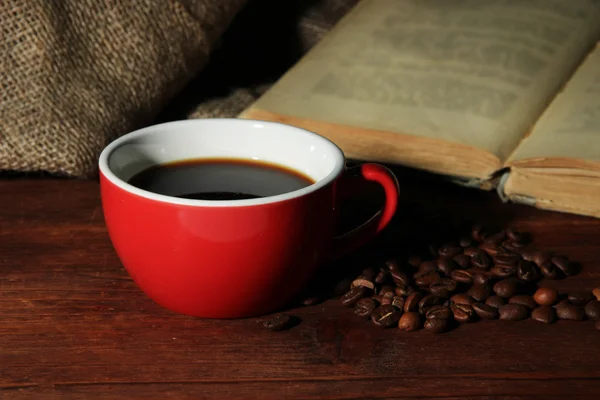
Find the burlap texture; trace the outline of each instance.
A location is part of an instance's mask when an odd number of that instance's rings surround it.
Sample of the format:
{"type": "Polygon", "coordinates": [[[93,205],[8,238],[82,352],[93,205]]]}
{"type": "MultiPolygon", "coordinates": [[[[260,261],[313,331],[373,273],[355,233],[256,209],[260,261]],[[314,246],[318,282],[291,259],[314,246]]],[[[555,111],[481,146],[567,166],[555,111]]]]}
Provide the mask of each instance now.
{"type": "Polygon", "coordinates": [[[117,136],[152,122],[162,107],[196,75],[207,61],[213,45],[247,0],[2,0],[0,8],[0,170],[29,171],[44,171],[55,174],[82,177],[95,175],[98,155],[104,146],[117,136]]]}

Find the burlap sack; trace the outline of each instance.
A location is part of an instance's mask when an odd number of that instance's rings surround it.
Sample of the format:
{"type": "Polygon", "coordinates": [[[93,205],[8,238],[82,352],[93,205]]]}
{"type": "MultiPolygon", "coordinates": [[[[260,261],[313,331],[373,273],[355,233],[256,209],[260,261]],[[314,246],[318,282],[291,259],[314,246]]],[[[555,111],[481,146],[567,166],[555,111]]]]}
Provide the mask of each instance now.
{"type": "Polygon", "coordinates": [[[41,171],[71,176],[84,177],[95,175],[98,153],[114,137],[150,123],[160,110],[207,62],[212,47],[247,0],[1,0],[0,5],[0,170],[41,171]]]}

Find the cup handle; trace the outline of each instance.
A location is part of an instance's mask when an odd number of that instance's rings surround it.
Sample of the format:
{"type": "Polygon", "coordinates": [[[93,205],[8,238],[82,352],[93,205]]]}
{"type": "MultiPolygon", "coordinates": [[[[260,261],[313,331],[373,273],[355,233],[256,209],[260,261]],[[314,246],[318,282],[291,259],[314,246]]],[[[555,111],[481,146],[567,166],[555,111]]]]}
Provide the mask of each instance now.
{"type": "Polygon", "coordinates": [[[359,191],[360,181],[371,181],[381,185],[385,193],[385,202],[383,207],[375,215],[358,227],[335,238],[331,255],[331,258],[339,258],[364,245],[378,235],[389,223],[395,214],[398,202],[399,194],[399,184],[394,174],[387,168],[379,164],[370,163],[366,163],[347,170],[342,178],[337,194],[336,202],[339,204],[355,194],[359,191]],[[355,175],[351,176],[354,169],[358,172],[355,175]]]}

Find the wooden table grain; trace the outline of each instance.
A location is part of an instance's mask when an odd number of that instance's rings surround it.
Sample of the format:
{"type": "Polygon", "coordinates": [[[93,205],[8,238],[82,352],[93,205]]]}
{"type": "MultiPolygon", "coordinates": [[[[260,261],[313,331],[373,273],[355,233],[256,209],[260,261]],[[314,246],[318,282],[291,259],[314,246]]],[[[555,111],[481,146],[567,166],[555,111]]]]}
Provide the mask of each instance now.
{"type": "MultiPolygon", "coordinates": [[[[543,325],[530,320],[521,322],[487,321],[467,324],[445,334],[433,335],[423,331],[406,334],[395,329],[383,330],[359,319],[332,297],[310,307],[292,307],[286,311],[300,318],[300,323],[289,331],[271,332],[261,327],[258,319],[234,320],[206,320],[173,314],[150,301],[129,278],[113,250],[104,225],[97,181],[28,178],[0,178],[0,399],[197,399],[290,398],[319,399],[413,399],[445,399],[600,398],[600,333],[590,321],[543,325]]],[[[353,268],[368,265],[389,256],[407,254],[448,229],[474,220],[533,232],[537,245],[555,250],[581,263],[582,271],[572,278],[546,283],[565,291],[600,287],[600,220],[501,203],[495,194],[457,187],[422,174],[397,170],[402,187],[401,208],[392,226],[374,244],[332,266],[326,266],[313,285],[321,290],[353,268]]],[[[355,207],[353,211],[367,215],[378,202],[376,193],[355,207]]]]}

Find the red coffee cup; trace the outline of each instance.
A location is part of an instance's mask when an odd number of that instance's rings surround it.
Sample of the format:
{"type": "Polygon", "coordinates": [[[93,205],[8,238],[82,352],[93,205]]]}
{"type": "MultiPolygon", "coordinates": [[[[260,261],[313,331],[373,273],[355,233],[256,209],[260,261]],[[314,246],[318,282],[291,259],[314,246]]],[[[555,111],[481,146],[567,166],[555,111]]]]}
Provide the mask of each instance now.
{"type": "Polygon", "coordinates": [[[205,318],[235,318],[261,315],[285,306],[303,289],[322,262],[350,251],[370,240],[387,225],[395,213],[399,190],[397,180],[388,169],[380,165],[367,163],[358,167],[359,179],[379,183],[386,193],[385,203],[380,213],[359,228],[340,237],[334,237],[338,206],[357,186],[345,184],[352,181],[342,152],[334,143],[312,132],[279,123],[239,119],[196,119],[161,124],[144,128],[118,138],[104,149],[99,160],[102,205],[109,236],[122,263],[137,285],[155,302],[175,312],[205,318]],[[194,200],[167,196],[140,189],[129,184],[128,180],[138,172],[155,165],[194,158],[223,158],[260,160],[288,167],[312,178],[316,183],[299,190],[264,198],[226,201],[194,200]]]}

